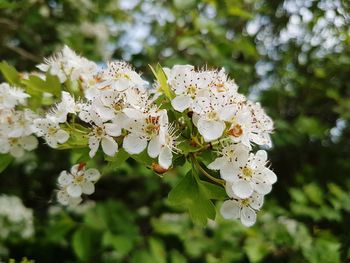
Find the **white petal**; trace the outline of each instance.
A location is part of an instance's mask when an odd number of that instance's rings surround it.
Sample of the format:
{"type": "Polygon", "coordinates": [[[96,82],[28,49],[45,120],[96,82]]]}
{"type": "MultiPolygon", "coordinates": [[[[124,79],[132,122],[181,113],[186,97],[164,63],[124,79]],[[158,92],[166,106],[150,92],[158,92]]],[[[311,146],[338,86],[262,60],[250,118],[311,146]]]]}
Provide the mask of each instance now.
{"type": "Polygon", "coordinates": [[[97,114],[103,119],[107,121],[113,119],[115,115],[114,110],[111,109],[99,104],[96,104],[94,108],[97,114]]]}
{"type": "Polygon", "coordinates": [[[129,118],[139,120],[143,118],[144,118],[144,114],[139,110],[128,108],[124,109],[123,111],[129,118]]]}
{"type": "Polygon", "coordinates": [[[249,204],[253,209],[257,210],[261,208],[264,202],[264,196],[262,195],[260,195],[254,192],[250,198],[250,204],[249,204]]]}
{"type": "Polygon", "coordinates": [[[22,157],[24,154],[24,149],[22,147],[18,146],[15,146],[10,149],[10,153],[13,157],[18,158],[22,157]]]}
{"type": "Polygon", "coordinates": [[[121,134],[121,125],[116,123],[106,123],[104,124],[106,133],[111,136],[120,136],[121,134]]]}
{"type": "Polygon", "coordinates": [[[86,170],[84,174],[86,179],[89,181],[93,181],[93,182],[98,180],[99,179],[101,175],[99,171],[97,169],[91,168],[87,170],[86,170]]]}
{"type": "Polygon", "coordinates": [[[102,148],[104,153],[109,156],[114,156],[115,154],[118,150],[118,145],[116,141],[111,137],[110,136],[106,136],[102,138],[101,143],[102,148]]]}
{"type": "Polygon", "coordinates": [[[54,138],[55,138],[57,142],[62,143],[66,142],[69,138],[69,134],[65,131],[61,129],[59,130],[58,130],[54,136],[54,138]]]}
{"type": "Polygon", "coordinates": [[[228,182],[226,182],[225,185],[225,190],[228,196],[232,198],[237,198],[237,197],[233,192],[232,187],[232,183],[228,182]]]}
{"type": "Polygon", "coordinates": [[[159,165],[163,167],[164,169],[168,169],[171,165],[172,163],[172,158],[173,156],[171,150],[167,147],[163,147],[161,151],[160,152],[158,160],[159,161],[159,165]]]}
{"type": "Polygon", "coordinates": [[[190,107],[191,102],[191,98],[189,96],[181,95],[176,97],[171,101],[171,103],[174,109],[180,112],[182,112],[188,108],[190,107]]]}
{"type": "Polygon", "coordinates": [[[63,186],[66,186],[72,183],[73,179],[73,176],[70,174],[66,172],[68,171],[62,171],[59,176],[58,179],[58,183],[63,186]]]}
{"type": "Polygon", "coordinates": [[[89,195],[93,193],[94,193],[95,189],[94,184],[92,182],[88,181],[85,182],[81,185],[82,193],[89,195]]]}
{"type": "Polygon", "coordinates": [[[277,177],[275,173],[269,169],[268,168],[264,168],[263,171],[262,171],[265,176],[266,180],[271,184],[273,184],[277,181],[277,177]]]}
{"type": "Polygon", "coordinates": [[[239,218],[240,207],[238,202],[234,200],[226,200],[222,205],[220,211],[221,215],[226,219],[235,219],[239,218]]]}
{"type": "Polygon", "coordinates": [[[216,158],[213,162],[208,165],[208,168],[214,170],[219,170],[225,165],[226,161],[224,157],[220,157],[216,158]]]}
{"type": "Polygon", "coordinates": [[[235,164],[231,163],[226,163],[220,170],[220,174],[221,178],[225,180],[230,182],[234,182],[238,180],[239,169],[235,164]]]}
{"type": "Polygon", "coordinates": [[[161,144],[159,140],[159,139],[158,135],[157,137],[153,138],[149,143],[147,150],[148,154],[151,158],[155,158],[160,154],[161,148],[161,144]]]}
{"type": "Polygon", "coordinates": [[[232,187],[233,193],[239,197],[240,198],[247,198],[251,196],[253,192],[253,189],[250,183],[244,180],[240,180],[234,183],[233,183],[232,187]]]}
{"type": "Polygon", "coordinates": [[[267,158],[267,152],[264,150],[259,150],[255,155],[255,161],[256,161],[258,165],[260,165],[264,166],[266,164],[267,158]]]}
{"type": "Polygon", "coordinates": [[[222,134],[225,128],[225,126],[224,122],[220,121],[208,121],[203,119],[199,119],[198,122],[197,126],[198,130],[203,137],[206,142],[212,141],[218,139],[222,134]]]}
{"type": "Polygon", "coordinates": [[[81,196],[82,192],[82,190],[80,186],[75,184],[72,184],[67,187],[67,193],[72,197],[77,197],[81,196]]]}
{"type": "Polygon", "coordinates": [[[68,205],[69,203],[70,196],[68,194],[65,190],[61,190],[57,192],[57,198],[58,202],[62,204],[63,205],[68,205]]]}
{"type": "Polygon", "coordinates": [[[126,136],[123,141],[123,148],[130,154],[138,154],[140,153],[146,148],[147,144],[147,140],[144,138],[134,134],[130,134],[126,136]]]}
{"type": "Polygon", "coordinates": [[[21,137],[20,143],[21,141],[21,144],[25,150],[30,151],[36,148],[37,148],[38,144],[38,141],[36,137],[32,136],[27,136],[22,138],[21,137]]]}
{"type": "Polygon", "coordinates": [[[89,139],[89,146],[90,150],[89,154],[90,158],[93,158],[95,155],[99,147],[100,141],[97,137],[93,136],[90,136],[89,139]]]}
{"type": "Polygon", "coordinates": [[[242,207],[241,212],[241,221],[244,226],[249,227],[255,224],[256,220],[256,213],[252,208],[248,207],[242,207]]]}
{"type": "Polygon", "coordinates": [[[257,180],[253,183],[253,187],[256,192],[260,194],[265,195],[271,192],[272,188],[272,185],[265,182],[265,183],[261,181],[257,180]]]}

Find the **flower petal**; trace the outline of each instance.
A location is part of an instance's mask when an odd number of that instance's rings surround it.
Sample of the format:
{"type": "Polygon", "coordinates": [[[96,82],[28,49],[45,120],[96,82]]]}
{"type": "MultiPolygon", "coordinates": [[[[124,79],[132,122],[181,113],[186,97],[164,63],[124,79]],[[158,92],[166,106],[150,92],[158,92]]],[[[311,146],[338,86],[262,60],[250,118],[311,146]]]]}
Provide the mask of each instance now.
{"type": "Polygon", "coordinates": [[[148,155],[152,158],[156,158],[160,153],[161,149],[161,145],[159,136],[158,136],[154,138],[149,142],[149,144],[147,149],[148,155]]]}
{"type": "Polygon", "coordinates": [[[101,143],[102,148],[104,153],[109,156],[114,156],[115,154],[118,150],[118,145],[116,141],[111,137],[110,136],[106,136],[102,138],[101,143]]]}
{"type": "Polygon", "coordinates": [[[176,111],[182,112],[188,108],[190,107],[191,102],[191,98],[189,96],[181,95],[176,97],[171,101],[171,103],[173,107],[176,111]]]}
{"type": "Polygon", "coordinates": [[[70,196],[68,194],[65,190],[61,190],[57,192],[57,201],[63,205],[68,205],[69,203],[70,196]]]}
{"type": "Polygon", "coordinates": [[[105,126],[105,130],[108,135],[116,137],[116,136],[120,136],[121,134],[121,128],[122,128],[120,124],[114,123],[105,123],[104,126],[105,126]]]}
{"type": "Polygon", "coordinates": [[[222,205],[220,211],[221,215],[226,219],[235,219],[239,218],[240,207],[238,202],[234,200],[226,200],[222,205]]]}
{"type": "Polygon", "coordinates": [[[65,131],[61,129],[57,131],[54,137],[55,137],[55,140],[60,143],[63,143],[67,141],[69,137],[69,134],[65,131]]]}
{"type": "Polygon", "coordinates": [[[203,119],[199,119],[198,122],[197,126],[198,130],[203,137],[206,142],[212,141],[218,139],[222,134],[225,128],[225,126],[224,122],[220,121],[208,121],[203,119]]]}
{"type": "Polygon", "coordinates": [[[81,185],[82,193],[89,195],[93,193],[94,193],[95,189],[95,187],[93,183],[89,181],[87,181],[82,184],[81,185]]]}
{"type": "Polygon", "coordinates": [[[211,163],[207,166],[209,169],[214,170],[219,170],[224,166],[226,162],[225,163],[225,158],[223,157],[219,157],[217,158],[211,163]]]}
{"type": "Polygon", "coordinates": [[[167,169],[171,166],[172,162],[172,158],[173,156],[171,150],[167,147],[163,147],[161,151],[160,152],[158,160],[159,161],[159,165],[166,169],[167,169]]]}
{"type": "Polygon", "coordinates": [[[67,193],[72,197],[77,197],[81,196],[82,192],[82,190],[80,186],[75,184],[72,184],[67,187],[67,193]]]}
{"type": "Polygon", "coordinates": [[[267,168],[264,168],[263,170],[263,174],[264,174],[266,179],[270,184],[274,184],[277,180],[277,177],[275,173],[271,170],[267,168]]]}
{"type": "Polygon", "coordinates": [[[130,154],[138,154],[140,153],[146,148],[147,144],[147,140],[144,138],[134,134],[130,134],[126,136],[123,141],[123,147],[127,153],[128,152],[130,154]]]}
{"type": "Polygon", "coordinates": [[[239,197],[240,198],[247,198],[251,196],[253,192],[253,189],[250,183],[244,180],[240,180],[234,183],[233,183],[232,187],[233,193],[239,197]]]}
{"type": "Polygon", "coordinates": [[[89,154],[90,158],[93,158],[95,155],[99,147],[100,142],[100,138],[99,140],[98,138],[94,136],[90,136],[89,139],[89,146],[90,150],[89,154]]]}
{"type": "Polygon", "coordinates": [[[90,181],[94,182],[98,180],[101,176],[100,172],[96,169],[92,168],[88,169],[87,169],[84,174],[85,178],[89,181],[90,181]]]}
{"type": "Polygon", "coordinates": [[[255,224],[256,220],[256,213],[252,208],[248,207],[242,207],[241,212],[241,221],[244,226],[249,227],[255,224]]]}
{"type": "Polygon", "coordinates": [[[253,209],[257,210],[261,208],[264,202],[264,196],[256,193],[254,192],[250,198],[250,205],[253,209]]]}
{"type": "Polygon", "coordinates": [[[30,151],[36,148],[37,148],[38,144],[38,141],[36,137],[32,136],[27,136],[22,138],[21,137],[20,142],[22,146],[25,150],[30,151]]]}
{"type": "Polygon", "coordinates": [[[66,171],[62,171],[59,176],[58,179],[58,183],[63,186],[66,186],[72,183],[73,179],[73,176],[66,171]]]}

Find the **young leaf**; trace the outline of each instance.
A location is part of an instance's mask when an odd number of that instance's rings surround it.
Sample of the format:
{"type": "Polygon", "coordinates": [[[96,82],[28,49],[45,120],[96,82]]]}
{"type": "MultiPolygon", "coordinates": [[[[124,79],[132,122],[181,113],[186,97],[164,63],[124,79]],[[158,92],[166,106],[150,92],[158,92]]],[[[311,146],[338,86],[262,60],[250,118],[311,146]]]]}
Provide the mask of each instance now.
{"type": "Polygon", "coordinates": [[[0,173],[2,172],[10,165],[14,158],[11,155],[7,154],[0,154],[0,173]]]}
{"type": "Polygon", "coordinates": [[[154,69],[150,64],[149,66],[151,69],[159,84],[161,89],[167,98],[171,99],[170,100],[174,98],[175,96],[173,92],[170,88],[167,82],[167,78],[165,73],[163,69],[160,64],[157,64],[156,69],[154,69]]]}
{"type": "Polygon", "coordinates": [[[0,70],[2,73],[7,82],[12,85],[20,85],[20,76],[16,69],[7,63],[7,62],[4,61],[0,63],[0,70]]]}

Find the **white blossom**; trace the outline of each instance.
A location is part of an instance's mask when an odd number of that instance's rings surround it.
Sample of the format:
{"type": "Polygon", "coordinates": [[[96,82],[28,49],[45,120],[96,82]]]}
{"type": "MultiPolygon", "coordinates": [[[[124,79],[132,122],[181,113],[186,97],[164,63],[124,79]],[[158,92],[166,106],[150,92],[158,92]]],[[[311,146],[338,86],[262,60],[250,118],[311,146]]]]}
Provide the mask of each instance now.
{"type": "Polygon", "coordinates": [[[249,227],[255,224],[256,220],[256,212],[262,207],[264,199],[263,195],[260,195],[254,192],[249,198],[243,199],[235,198],[225,201],[222,205],[220,211],[221,215],[226,219],[240,219],[241,223],[245,226],[249,227]]]}
{"type": "Polygon", "coordinates": [[[53,148],[57,148],[59,143],[60,144],[65,143],[69,138],[69,133],[62,129],[54,118],[50,118],[49,116],[46,118],[39,118],[35,120],[33,125],[35,132],[39,137],[43,137],[49,146],[53,148]]]}
{"type": "Polygon", "coordinates": [[[95,190],[94,184],[101,176],[98,170],[93,168],[86,169],[85,164],[76,164],[71,168],[70,172],[66,171],[61,172],[58,178],[58,182],[60,189],[57,196],[59,202],[65,205],[76,202],[79,203],[78,201],[82,194],[91,195],[95,190]]]}
{"type": "Polygon", "coordinates": [[[118,150],[118,145],[116,141],[111,137],[114,136],[119,136],[121,132],[120,127],[119,129],[119,124],[113,123],[105,123],[105,124],[93,126],[92,130],[89,134],[89,146],[90,150],[89,155],[92,158],[96,153],[98,149],[100,144],[101,144],[103,152],[107,155],[110,156],[114,156],[115,154],[118,150]]]}
{"type": "Polygon", "coordinates": [[[275,173],[265,166],[267,163],[267,154],[265,150],[259,150],[255,155],[250,153],[250,156],[246,163],[237,165],[228,166],[221,170],[221,174],[222,178],[228,182],[232,183],[232,190],[235,195],[241,198],[247,198],[251,196],[254,191],[258,193],[263,195],[268,194],[271,190],[273,185],[277,180],[275,173]]]}
{"type": "Polygon", "coordinates": [[[30,96],[21,89],[16,87],[12,87],[7,83],[1,83],[0,86],[0,110],[7,109],[12,109],[17,105],[21,104],[25,104],[26,100],[30,96]]]}

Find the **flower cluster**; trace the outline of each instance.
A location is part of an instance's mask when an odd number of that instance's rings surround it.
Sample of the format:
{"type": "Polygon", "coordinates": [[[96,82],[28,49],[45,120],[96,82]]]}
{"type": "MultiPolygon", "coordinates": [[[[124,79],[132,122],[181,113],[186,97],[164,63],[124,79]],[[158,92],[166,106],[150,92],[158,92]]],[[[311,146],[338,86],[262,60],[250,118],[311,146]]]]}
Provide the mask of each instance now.
{"type": "Polygon", "coordinates": [[[30,151],[36,148],[38,144],[36,137],[32,135],[33,133],[32,124],[35,118],[37,118],[36,114],[29,109],[23,109],[26,104],[26,100],[30,96],[21,89],[13,87],[6,83],[1,83],[0,86],[0,154],[10,153],[14,157],[18,158],[23,156],[26,151],[30,151]]]}
{"type": "MultiPolygon", "coordinates": [[[[0,153],[10,153],[17,158],[26,150],[34,149],[38,143],[32,132],[45,140],[48,146],[59,149],[80,148],[88,148],[88,159],[104,155],[106,160],[112,160],[121,148],[133,159],[142,154],[148,167],[159,173],[163,173],[171,169],[174,165],[173,159],[182,157],[185,162],[207,157],[208,168],[218,175],[203,174],[215,183],[222,182],[230,199],[223,204],[221,211],[224,218],[240,218],[244,225],[249,226],[255,223],[257,210],[263,205],[263,196],[271,191],[272,186],[277,180],[276,175],[266,166],[268,163],[266,150],[259,150],[255,154],[252,150],[254,145],[271,147],[270,133],[273,129],[273,123],[258,103],[250,101],[243,95],[238,92],[238,87],[234,81],[228,77],[224,70],[196,70],[192,65],[177,65],[170,69],[158,67],[154,72],[158,82],[153,87],[125,61],[114,61],[107,63],[106,68],[100,68],[93,62],[78,55],[66,46],[62,51],[44,61],[38,68],[44,73],[36,73],[45,84],[48,77],[55,76],[62,89],[52,97],[57,97],[59,101],[48,109],[44,108],[37,110],[38,115],[27,108],[21,111],[14,108],[19,106],[24,107],[29,95],[19,89],[11,87],[7,84],[0,84],[0,153]],[[217,158],[203,153],[213,150],[217,158]]],[[[84,164],[73,165],[71,172],[63,171],[59,177],[58,201],[65,205],[75,205],[80,203],[82,194],[91,195],[94,191],[94,183],[100,178],[100,173],[95,169],[86,169],[84,164]]],[[[26,83],[31,81],[30,75],[26,83]]]]}
{"type": "Polygon", "coordinates": [[[175,110],[182,112],[186,110],[192,113],[192,121],[206,142],[218,141],[220,146],[216,147],[218,158],[208,165],[209,169],[220,171],[221,178],[225,180],[227,194],[232,199],[225,202],[220,211],[225,218],[240,218],[242,223],[247,226],[254,224],[256,219],[255,211],[261,207],[263,202],[263,196],[271,191],[273,185],[277,180],[276,175],[266,167],[267,161],[267,153],[262,149],[255,154],[250,152],[253,144],[271,146],[270,134],[273,128],[273,122],[265,113],[259,104],[251,102],[244,96],[238,93],[238,88],[234,81],[229,79],[223,70],[206,70],[196,71],[192,65],[178,65],[165,71],[167,75],[170,88],[174,91],[175,95],[171,102],[175,110]]]}
{"type": "Polygon", "coordinates": [[[0,198],[0,240],[7,240],[12,237],[28,238],[32,237],[34,233],[33,214],[32,210],[24,206],[21,199],[16,196],[1,195],[0,198]]]}

